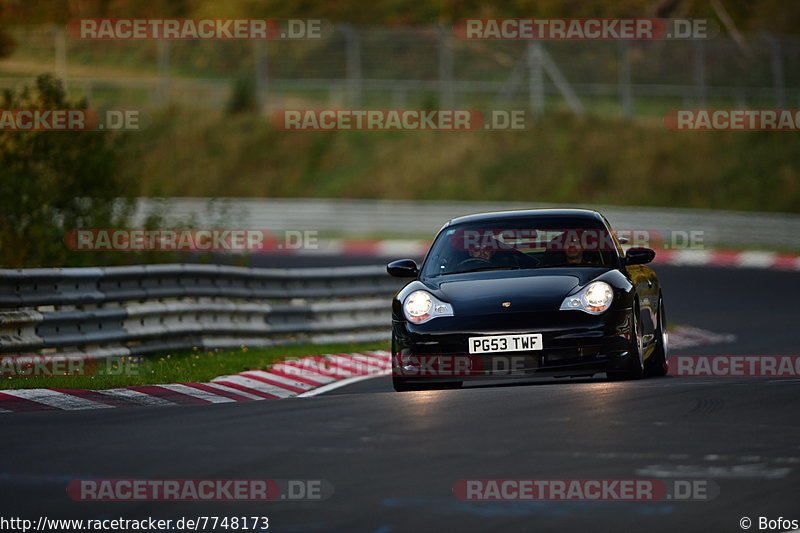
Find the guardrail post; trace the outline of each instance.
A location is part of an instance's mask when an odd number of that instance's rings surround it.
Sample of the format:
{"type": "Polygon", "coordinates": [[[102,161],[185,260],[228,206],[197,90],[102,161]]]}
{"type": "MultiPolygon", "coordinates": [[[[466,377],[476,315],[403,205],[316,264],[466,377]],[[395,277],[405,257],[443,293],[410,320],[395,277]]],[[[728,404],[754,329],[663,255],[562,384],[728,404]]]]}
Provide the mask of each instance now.
{"type": "Polygon", "coordinates": [[[260,39],[253,39],[254,68],[254,87],[256,104],[260,112],[266,111],[269,104],[268,84],[268,71],[267,42],[260,39]]]}
{"type": "Polygon", "coordinates": [[[537,42],[529,40],[527,48],[527,58],[529,78],[528,88],[529,96],[529,103],[531,111],[534,115],[539,116],[544,112],[544,87],[543,62],[543,55],[541,45],[537,42]]]}
{"type": "Polygon", "coordinates": [[[445,27],[439,25],[437,35],[438,54],[439,64],[439,84],[440,90],[439,109],[452,109],[455,107],[453,83],[454,71],[454,62],[452,32],[447,30],[445,27]]]}
{"type": "Polygon", "coordinates": [[[352,108],[357,108],[361,102],[362,79],[361,70],[361,47],[360,38],[355,28],[349,25],[340,25],[339,27],[344,35],[346,43],[346,63],[347,95],[348,105],[352,108]]]}
{"type": "Polygon", "coordinates": [[[703,40],[698,39],[693,41],[693,72],[695,91],[694,95],[696,104],[700,107],[705,107],[707,99],[706,80],[705,57],[705,44],[703,40]]]}

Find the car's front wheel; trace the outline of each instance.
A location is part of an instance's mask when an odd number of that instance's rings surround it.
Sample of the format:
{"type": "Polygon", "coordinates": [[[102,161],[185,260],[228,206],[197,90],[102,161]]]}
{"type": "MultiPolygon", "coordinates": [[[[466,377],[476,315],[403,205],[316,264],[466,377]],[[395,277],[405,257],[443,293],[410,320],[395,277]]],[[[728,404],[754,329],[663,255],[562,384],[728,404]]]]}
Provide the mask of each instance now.
{"type": "Polygon", "coordinates": [[[658,326],[655,333],[656,341],[656,345],[652,354],[648,358],[645,363],[645,375],[650,376],[663,376],[667,374],[668,370],[668,333],[666,327],[666,318],[664,312],[663,298],[659,296],[658,321],[658,326]]]}
{"type": "Polygon", "coordinates": [[[611,370],[607,371],[607,377],[611,380],[626,380],[641,379],[644,375],[644,367],[642,359],[643,349],[643,341],[641,335],[640,316],[638,302],[632,311],[630,338],[630,346],[627,357],[627,366],[622,370],[611,370]]]}

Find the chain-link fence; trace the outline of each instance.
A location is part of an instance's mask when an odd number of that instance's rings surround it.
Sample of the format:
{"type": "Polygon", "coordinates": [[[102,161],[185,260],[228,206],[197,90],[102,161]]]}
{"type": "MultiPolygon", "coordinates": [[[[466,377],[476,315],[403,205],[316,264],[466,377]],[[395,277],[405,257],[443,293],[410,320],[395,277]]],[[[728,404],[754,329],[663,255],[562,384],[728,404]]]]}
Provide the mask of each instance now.
{"type": "Polygon", "coordinates": [[[800,107],[800,36],[748,35],[738,41],[722,36],[707,40],[677,41],[470,41],[460,39],[446,26],[386,27],[358,27],[338,24],[328,38],[313,40],[242,41],[178,40],[97,41],[72,39],[61,27],[30,26],[8,28],[19,45],[12,56],[0,61],[0,87],[14,87],[28,82],[41,72],[50,71],[65,80],[70,91],[87,96],[94,106],[157,107],[174,103],[208,109],[227,105],[238,86],[263,109],[312,106],[385,108],[390,107],[529,109],[536,112],[567,108],[575,112],[632,115],[657,115],[676,107],[800,107]]]}

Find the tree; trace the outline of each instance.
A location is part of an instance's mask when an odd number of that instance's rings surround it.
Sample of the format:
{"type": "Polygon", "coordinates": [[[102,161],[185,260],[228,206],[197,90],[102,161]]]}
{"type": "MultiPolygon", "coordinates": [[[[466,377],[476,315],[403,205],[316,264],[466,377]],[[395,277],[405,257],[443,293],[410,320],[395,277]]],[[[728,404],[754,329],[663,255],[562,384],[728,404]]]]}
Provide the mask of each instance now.
{"type": "MultiPolygon", "coordinates": [[[[76,265],[100,263],[97,253],[69,252],[63,238],[69,230],[83,228],[109,228],[123,226],[132,205],[128,202],[115,202],[117,198],[131,198],[133,183],[117,163],[122,135],[104,131],[0,131],[0,246],[0,267],[35,267],[76,265]]],[[[27,87],[19,92],[6,90],[2,97],[2,110],[37,109],[47,110],[64,109],[87,109],[86,101],[70,102],[60,81],[49,75],[38,76],[33,90],[27,87]]],[[[105,258],[113,262],[120,258],[105,258]]]]}

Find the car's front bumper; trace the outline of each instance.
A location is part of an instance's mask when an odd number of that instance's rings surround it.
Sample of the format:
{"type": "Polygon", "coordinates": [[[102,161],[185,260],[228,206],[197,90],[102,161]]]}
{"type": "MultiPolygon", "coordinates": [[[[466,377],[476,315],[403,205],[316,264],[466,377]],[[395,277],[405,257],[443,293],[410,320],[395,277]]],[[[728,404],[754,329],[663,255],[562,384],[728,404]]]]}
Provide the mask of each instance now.
{"type": "Polygon", "coordinates": [[[613,308],[600,315],[590,315],[581,311],[565,311],[542,313],[517,313],[477,317],[440,317],[423,324],[412,324],[404,320],[393,320],[393,376],[408,382],[438,382],[483,379],[526,378],[544,376],[582,376],[625,368],[628,363],[632,314],[630,308],[613,308]],[[536,334],[542,334],[542,350],[499,352],[488,354],[469,354],[468,338],[487,335],[536,334]]]}

